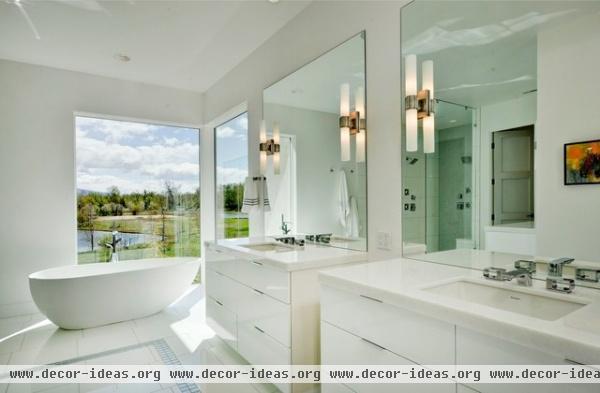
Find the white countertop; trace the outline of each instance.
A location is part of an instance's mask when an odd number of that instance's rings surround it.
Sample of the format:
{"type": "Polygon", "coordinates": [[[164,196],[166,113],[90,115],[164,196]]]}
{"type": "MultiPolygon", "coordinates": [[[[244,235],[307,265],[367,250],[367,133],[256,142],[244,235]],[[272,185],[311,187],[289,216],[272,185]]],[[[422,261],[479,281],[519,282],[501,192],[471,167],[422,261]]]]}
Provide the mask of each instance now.
{"type": "Polygon", "coordinates": [[[265,265],[289,271],[328,267],[336,265],[366,261],[369,258],[366,252],[358,251],[318,244],[306,243],[304,247],[296,247],[291,250],[281,251],[258,251],[243,247],[249,245],[254,244],[277,243],[272,237],[255,237],[253,238],[224,239],[213,242],[207,242],[207,245],[213,244],[218,248],[224,248],[262,261],[265,265]]]}
{"type": "MultiPolygon", "coordinates": [[[[462,301],[448,297],[424,291],[423,289],[446,281],[464,277],[468,277],[486,283],[480,271],[445,265],[400,258],[390,260],[332,269],[320,273],[320,279],[322,283],[336,288],[377,298],[387,303],[425,315],[535,349],[583,363],[596,365],[600,364],[600,294],[598,290],[577,287],[573,294],[559,294],[545,290],[545,282],[534,279],[534,286],[530,288],[519,287],[514,283],[493,283],[508,288],[562,297],[566,299],[584,298],[589,304],[559,319],[552,321],[543,320],[474,303],[462,301]]],[[[472,259],[470,265],[490,265],[489,261],[475,263],[472,259]]],[[[492,258],[492,263],[501,263],[496,259],[492,258]]]]}

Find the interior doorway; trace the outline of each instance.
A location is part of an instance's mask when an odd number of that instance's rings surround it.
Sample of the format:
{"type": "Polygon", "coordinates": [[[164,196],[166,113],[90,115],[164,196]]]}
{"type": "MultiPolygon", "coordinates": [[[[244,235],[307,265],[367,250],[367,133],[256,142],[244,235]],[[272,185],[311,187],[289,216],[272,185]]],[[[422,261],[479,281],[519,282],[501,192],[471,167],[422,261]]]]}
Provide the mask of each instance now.
{"type": "Polygon", "coordinates": [[[493,202],[492,225],[503,225],[519,223],[533,223],[534,217],[534,125],[493,132],[492,155],[492,165],[493,169],[492,188],[493,202]]]}

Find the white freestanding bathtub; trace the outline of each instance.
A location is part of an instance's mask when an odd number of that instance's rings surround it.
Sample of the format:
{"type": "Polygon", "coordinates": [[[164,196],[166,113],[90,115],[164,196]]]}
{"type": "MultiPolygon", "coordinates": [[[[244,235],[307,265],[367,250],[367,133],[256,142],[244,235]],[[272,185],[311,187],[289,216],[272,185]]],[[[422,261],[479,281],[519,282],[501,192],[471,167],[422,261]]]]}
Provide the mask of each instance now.
{"type": "Polygon", "coordinates": [[[104,325],[147,316],[159,312],[179,297],[193,281],[201,264],[198,258],[159,258],[127,261],[66,266],[49,269],[34,273],[29,276],[30,291],[37,306],[52,322],[64,329],[81,329],[104,325]]]}

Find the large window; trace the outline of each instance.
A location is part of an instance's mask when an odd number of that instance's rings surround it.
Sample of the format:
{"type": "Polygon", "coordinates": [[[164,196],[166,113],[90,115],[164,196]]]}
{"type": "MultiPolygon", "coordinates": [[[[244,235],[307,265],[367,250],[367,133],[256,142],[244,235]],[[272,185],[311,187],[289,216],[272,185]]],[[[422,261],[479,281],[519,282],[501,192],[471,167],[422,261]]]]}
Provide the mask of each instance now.
{"type": "Polygon", "coordinates": [[[218,239],[229,238],[248,237],[248,215],[241,212],[245,179],[248,175],[248,117],[246,112],[215,128],[216,196],[216,235],[218,239]]]}
{"type": "Polygon", "coordinates": [[[87,263],[160,257],[183,256],[200,256],[199,133],[197,129],[85,117],[76,117],[77,207],[78,263],[87,263]]]}

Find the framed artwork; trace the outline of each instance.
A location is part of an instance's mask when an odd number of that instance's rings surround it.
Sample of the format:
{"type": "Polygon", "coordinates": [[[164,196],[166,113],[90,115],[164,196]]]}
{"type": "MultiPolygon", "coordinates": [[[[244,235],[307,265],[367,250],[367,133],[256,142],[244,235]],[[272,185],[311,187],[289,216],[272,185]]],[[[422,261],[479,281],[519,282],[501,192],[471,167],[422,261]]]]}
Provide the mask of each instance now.
{"type": "Polygon", "coordinates": [[[600,140],[589,141],[564,144],[564,185],[600,184],[600,140]]]}

